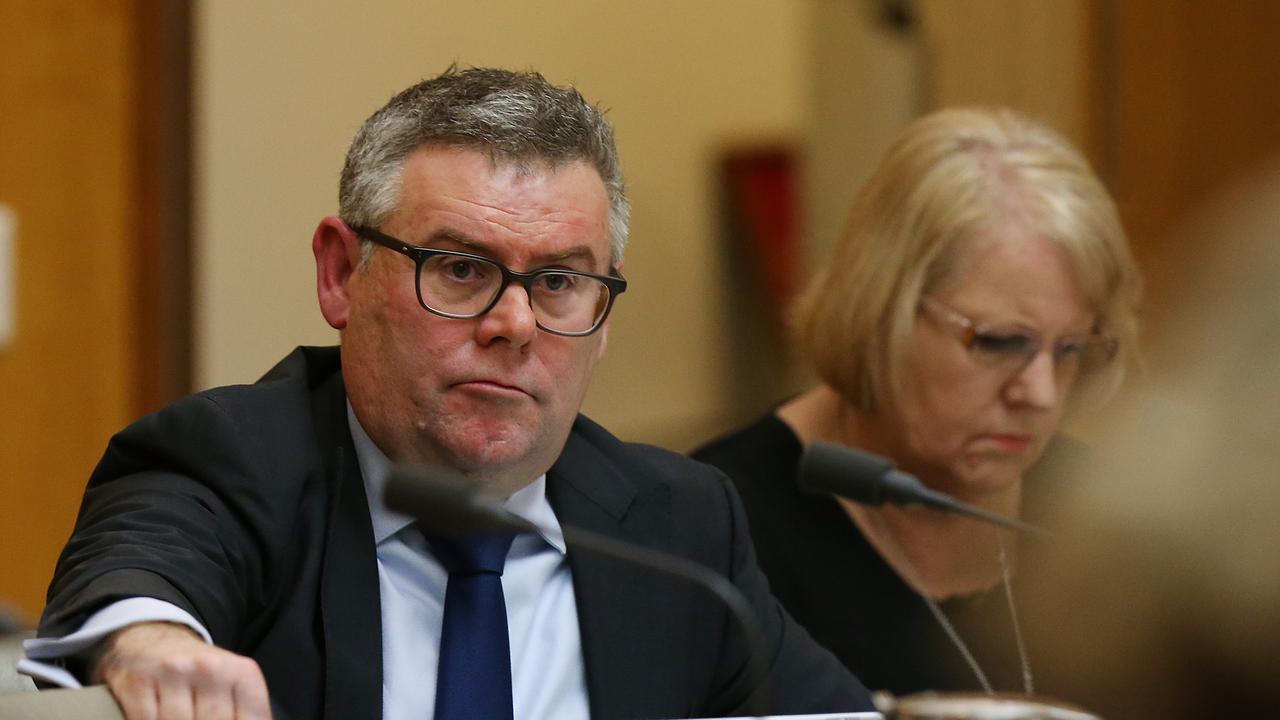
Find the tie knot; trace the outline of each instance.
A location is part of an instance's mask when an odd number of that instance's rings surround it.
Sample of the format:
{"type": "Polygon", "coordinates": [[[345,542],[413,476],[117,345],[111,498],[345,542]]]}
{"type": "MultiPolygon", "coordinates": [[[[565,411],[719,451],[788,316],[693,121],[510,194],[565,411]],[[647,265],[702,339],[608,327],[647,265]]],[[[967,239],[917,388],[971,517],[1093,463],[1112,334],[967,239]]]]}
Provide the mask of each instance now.
{"type": "Polygon", "coordinates": [[[424,533],[432,548],[433,553],[451,575],[502,574],[507,554],[514,538],[512,534],[493,535],[481,534],[453,537],[436,536],[424,533]]]}

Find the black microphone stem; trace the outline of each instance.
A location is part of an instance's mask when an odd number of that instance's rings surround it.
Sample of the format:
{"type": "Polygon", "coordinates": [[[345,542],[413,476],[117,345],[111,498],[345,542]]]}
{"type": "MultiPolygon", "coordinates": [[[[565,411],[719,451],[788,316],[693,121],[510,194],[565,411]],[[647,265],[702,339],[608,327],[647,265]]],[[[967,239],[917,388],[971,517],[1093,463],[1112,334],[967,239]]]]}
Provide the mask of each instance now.
{"type": "Polygon", "coordinates": [[[1044,538],[1052,537],[1051,533],[1034,525],[963,502],[949,495],[927,487],[917,478],[895,468],[890,460],[868,452],[827,442],[815,442],[804,449],[798,468],[800,487],[807,492],[836,495],[863,505],[876,506],[887,504],[903,506],[921,506],[944,512],[954,513],[1044,538]]]}
{"type": "Polygon", "coordinates": [[[758,683],[750,692],[745,705],[746,714],[752,717],[763,717],[768,711],[768,677],[765,662],[766,653],[763,638],[748,604],[739,589],[720,574],[687,559],[618,540],[611,537],[568,525],[562,525],[561,530],[566,542],[592,552],[608,556],[663,573],[678,576],[713,594],[727,606],[744,633],[747,645],[747,676],[758,683]]]}
{"type": "Polygon", "coordinates": [[[1010,529],[1016,530],[1046,538],[1052,537],[1052,533],[1045,529],[1019,520],[992,512],[980,507],[968,504],[946,495],[945,500],[935,501],[931,498],[921,498],[918,503],[923,506],[947,512],[952,512],[981,520],[1010,529]]]}

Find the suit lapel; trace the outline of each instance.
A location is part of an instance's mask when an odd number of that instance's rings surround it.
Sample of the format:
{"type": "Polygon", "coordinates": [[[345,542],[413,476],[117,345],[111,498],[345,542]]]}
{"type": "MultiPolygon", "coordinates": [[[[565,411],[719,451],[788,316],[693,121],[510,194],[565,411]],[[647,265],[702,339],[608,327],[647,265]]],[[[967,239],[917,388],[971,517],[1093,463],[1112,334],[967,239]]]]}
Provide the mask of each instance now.
{"type": "MultiPolygon", "coordinates": [[[[661,620],[664,599],[657,589],[653,572],[578,548],[570,541],[568,555],[575,592],[591,717],[616,717],[636,714],[637,710],[652,705],[664,689],[654,687],[655,666],[666,658],[670,640],[661,620]]],[[[562,524],[642,545],[662,547],[669,533],[669,517],[659,487],[642,492],[603,454],[576,434],[572,434],[563,453],[548,475],[548,497],[562,524]]]]}
{"type": "Polygon", "coordinates": [[[330,497],[335,499],[330,515],[321,582],[321,610],[324,638],[325,665],[324,684],[324,717],[333,720],[379,720],[382,716],[382,683],[381,613],[376,553],[368,506],[356,455],[346,420],[346,405],[339,375],[335,402],[325,409],[332,415],[324,422],[332,436],[321,446],[332,449],[328,466],[330,497]]]}

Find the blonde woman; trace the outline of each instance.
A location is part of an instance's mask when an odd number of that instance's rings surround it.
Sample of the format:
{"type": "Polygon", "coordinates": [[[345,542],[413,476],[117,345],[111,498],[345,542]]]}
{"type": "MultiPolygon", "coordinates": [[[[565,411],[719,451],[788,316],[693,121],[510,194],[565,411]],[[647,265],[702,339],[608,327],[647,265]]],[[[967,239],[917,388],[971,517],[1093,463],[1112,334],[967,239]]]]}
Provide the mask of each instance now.
{"type": "Polygon", "coordinates": [[[932,488],[1004,515],[1035,520],[1036,496],[1075,454],[1056,438],[1065,413],[1084,396],[1113,389],[1134,350],[1138,275],[1112,200],[1081,154],[1053,132],[1008,110],[952,109],[926,116],[905,129],[856,198],[830,260],[798,300],[793,317],[797,339],[822,382],[750,426],[695,451],[695,457],[721,467],[735,482],[746,506],[761,563],[783,605],[871,688],[894,691],[982,689],[1021,691],[1033,689],[1032,667],[1016,616],[1017,542],[986,525],[920,508],[866,508],[835,498],[804,495],[797,487],[796,465],[805,445],[821,440],[885,455],[932,488]]]}

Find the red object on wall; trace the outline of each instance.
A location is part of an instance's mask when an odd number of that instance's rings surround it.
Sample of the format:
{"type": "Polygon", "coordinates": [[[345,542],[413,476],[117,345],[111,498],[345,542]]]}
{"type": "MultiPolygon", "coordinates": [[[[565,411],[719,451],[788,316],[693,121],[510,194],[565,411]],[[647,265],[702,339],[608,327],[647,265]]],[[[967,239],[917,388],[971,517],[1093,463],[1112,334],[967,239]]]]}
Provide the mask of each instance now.
{"type": "Polygon", "coordinates": [[[799,227],[795,186],[795,154],[789,149],[773,147],[742,150],[729,153],[723,163],[728,205],[731,242],[745,253],[751,265],[757,269],[757,277],[774,308],[781,314],[797,288],[799,260],[799,227]]]}

